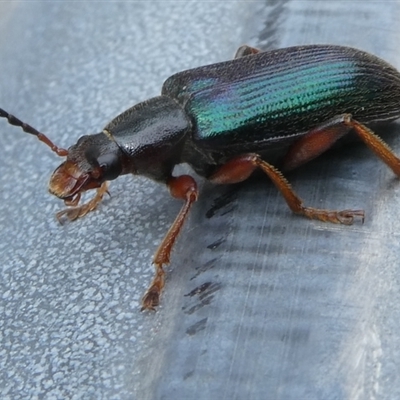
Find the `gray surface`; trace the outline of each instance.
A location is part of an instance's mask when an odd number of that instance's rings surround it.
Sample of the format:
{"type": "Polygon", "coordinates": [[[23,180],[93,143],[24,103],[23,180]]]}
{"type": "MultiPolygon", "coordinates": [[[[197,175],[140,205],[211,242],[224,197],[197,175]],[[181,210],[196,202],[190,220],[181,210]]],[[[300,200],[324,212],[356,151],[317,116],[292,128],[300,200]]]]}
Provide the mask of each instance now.
{"type": "MultiPolygon", "coordinates": [[[[163,303],[156,315],[139,313],[138,302],[151,277],[151,255],[180,206],[162,187],[142,179],[120,178],[111,187],[112,196],[94,214],[78,222],[60,227],[52,215],[63,205],[46,193],[47,179],[59,160],[35,139],[1,122],[0,149],[1,186],[0,241],[0,394],[2,399],[52,398],[91,399],[395,399],[400,397],[399,367],[399,217],[397,213],[400,189],[391,172],[362,146],[331,153],[290,175],[290,180],[309,205],[336,208],[365,208],[367,215],[366,224],[349,227],[322,224],[293,216],[267,179],[257,179],[234,188],[216,188],[201,182],[202,195],[174,252],[163,303]]],[[[319,1],[290,1],[265,3],[223,2],[50,3],[46,2],[0,3],[0,105],[50,135],[60,146],[69,146],[82,134],[98,131],[109,119],[136,102],[158,94],[163,80],[174,71],[230,58],[237,46],[253,37],[252,43],[267,48],[314,42],[348,44],[376,53],[400,68],[398,48],[399,2],[319,1]]],[[[391,146],[400,150],[400,140],[393,136],[391,146]]]]}

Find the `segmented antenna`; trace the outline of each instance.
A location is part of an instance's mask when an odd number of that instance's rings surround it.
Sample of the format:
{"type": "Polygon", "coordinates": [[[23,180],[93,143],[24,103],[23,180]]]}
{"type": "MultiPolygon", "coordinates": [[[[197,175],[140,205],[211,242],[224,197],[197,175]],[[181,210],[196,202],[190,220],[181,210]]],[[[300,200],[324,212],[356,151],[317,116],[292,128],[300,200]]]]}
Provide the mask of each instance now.
{"type": "Polygon", "coordinates": [[[23,122],[14,116],[10,114],[4,110],[0,108],[0,117],[6,118],[11,125],[17,126],[22,128],[24,132],[34,135],[41,141],[51,148],[52,151],[58,155],[63,157],[68,155],[68,150],[59,147],[54,144],[48,137],[31,126],[23,122]]]}

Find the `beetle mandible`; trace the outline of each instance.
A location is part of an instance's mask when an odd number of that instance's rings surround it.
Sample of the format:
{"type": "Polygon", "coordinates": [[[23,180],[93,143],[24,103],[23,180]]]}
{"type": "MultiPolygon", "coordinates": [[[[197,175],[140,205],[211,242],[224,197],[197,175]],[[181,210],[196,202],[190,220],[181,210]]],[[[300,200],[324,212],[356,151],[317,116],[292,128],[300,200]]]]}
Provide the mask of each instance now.
{"type": "Polygon", "coordinates": [[[113,119],[100,133],[81,137],[78,142],[67,150],[58,147],[45,135],[2,109],[0,116],[27,132],[36,136],[60,156],[67,158],[54,172],[49,183],[50,192],[63,200],[70,207],[56,214],[58,218],[77,219],[95,209],[107,191],[108,182],[124,174],[140,174],[167,185],[172,196],[183,201],[183,206],[154,255],[155,275],[142,300],[142,309],[154,309],[158,304],[165,280],[164,266],[169,263],[171,251],[192,205],[199,198],[195,180],[189,175],[173,176],[174,165],[188,163],[197,174],[216,184],[230,184],[245,180],[257,169],[261,169],[272,180],[293,212],[318,220],[351,225],[355,218],[364,219],[364,210],[348,210],[338,211],[306,207],[285,178],[275,165],[286,171],[297,167],[317,157],[348,133],[352,131],[400,177],[400,160],[385,143],[367,127],[368,123],[400,119],[400,73],[386,62],[370,54],[353,48],[329,45],[310,45],[293,47],[264,52],[248,46],[240,46],[233,60],[192,69],[175,74],[164,82],[161,95],[138,104],[113,119]],[[87,203],[79,205],[81,193],[96,188],[96,195],[87,203]]]}

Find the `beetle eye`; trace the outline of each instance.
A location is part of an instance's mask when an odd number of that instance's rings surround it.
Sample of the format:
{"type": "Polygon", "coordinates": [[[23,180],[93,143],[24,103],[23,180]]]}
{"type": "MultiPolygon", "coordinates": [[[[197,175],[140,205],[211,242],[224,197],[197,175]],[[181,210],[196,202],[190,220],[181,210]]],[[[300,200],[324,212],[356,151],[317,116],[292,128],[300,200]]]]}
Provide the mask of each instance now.
{"type": "Polygon", "coordinates": [[[121,174],[122,168],[121,162],[118,155],[112,153],[108,153],[98,157],[97,161],[103,173],[104,180],[111,180],[115,179],[121,174]]]}

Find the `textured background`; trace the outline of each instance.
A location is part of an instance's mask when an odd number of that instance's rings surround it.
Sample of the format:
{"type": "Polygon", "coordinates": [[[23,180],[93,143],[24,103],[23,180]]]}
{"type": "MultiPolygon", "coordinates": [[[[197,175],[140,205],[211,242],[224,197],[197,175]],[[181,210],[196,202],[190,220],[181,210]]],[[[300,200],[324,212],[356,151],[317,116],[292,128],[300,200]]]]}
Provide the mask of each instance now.
{"type": "MultiPolygon", "coordinates": [[[[5,399],[262,399],[388,399],[400,398],[399,361],[399,221],[398,210],[400,187],[390,171],[361,145],[331,152],[288,176],[308,205],[331,208],[365,208],[366,222],[349,227],[330,225],[293,216],[266,177],[231,187],[214,187],[200,180],[201,196],[176,247],[160,309],[156,314],[139,313],[139,301],[152,276],[151,256],[181,204],[170,198],[165,188],[142,178],[122,177],[110,186],[112,197],[105,200],[97,212],[77,222],[60,227],[53,215],[63,204],[47,194],[47,180],[59,161],[44,145],[17,129],[0,121],[0,398],[5,399]]],[[[275,1],[258,2],[153,2],[0,2],[0,106],[49,135],[60,146],[68,147],[84,134],[97,132],[113,117],[135,103],[158,94],[164,79],[180,70],[231,58],[239,44],[248,43],[265,49],[305,43],[335,43],[358,47],[373,52],[400,68],[399,39],[399,1],[275,1]]],[[[393,147],[400,150],[400,140],[389,133],[400,131],[399,124],[385,130],[393,147]]]]}

